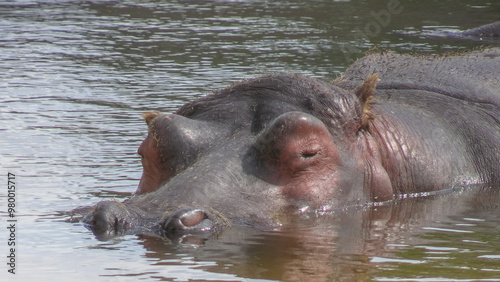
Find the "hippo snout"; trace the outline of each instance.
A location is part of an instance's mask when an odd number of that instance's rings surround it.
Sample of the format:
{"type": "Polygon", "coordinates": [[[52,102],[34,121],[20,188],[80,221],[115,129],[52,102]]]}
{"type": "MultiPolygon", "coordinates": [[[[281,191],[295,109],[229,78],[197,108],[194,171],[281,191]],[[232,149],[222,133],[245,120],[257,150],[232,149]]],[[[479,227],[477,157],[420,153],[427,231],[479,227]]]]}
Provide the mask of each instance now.
{"type": "Polygon", "coordinates": [[[213,231],[214,227],[214,223],[211,218],[210,213],[203,209],[197,208],[186,208],[177,211],[168,216],[162,225],[163,229],[166,233],[195,233],[213,231]]]}
{"type": "Polygon", "coordinates": [[[127,218],[129,217],[130,213],[124,204],[120,202],[116,201],[102,201],[97,204],[94,208],[92,212],[88,213],[82,220],[95,234],[110,234],[117,235],[121,230],[125,230],[128,223],[127,218]]]}
{"type": "Polygon", "coordinates": [[[155,220],[159,214],[152,214],[149,212],[135,209],[121,202],[115,201],[101,201],[81,221],[100,238],[105,239],[118,235],[131,234],[143,231],[148,230],[154,234],[162,234],[168,238],[175,239],[182,239],[187,236],[192,235],[197,238],[204,238],[208,237],[217,230],[216,226],[220,223],[220,219],[204,209],[200,208],[184,208],[168,214],[159,221],[155,220]]]}

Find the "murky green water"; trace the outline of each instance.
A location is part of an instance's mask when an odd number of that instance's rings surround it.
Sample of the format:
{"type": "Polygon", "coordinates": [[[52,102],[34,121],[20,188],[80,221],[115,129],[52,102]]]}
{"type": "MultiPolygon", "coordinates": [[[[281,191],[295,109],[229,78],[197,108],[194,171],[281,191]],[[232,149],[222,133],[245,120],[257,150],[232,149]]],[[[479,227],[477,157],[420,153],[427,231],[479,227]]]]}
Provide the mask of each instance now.
{"type": "Polygon", "coordinates": [[[304,215],[281,230],[266,232],[240,227],[231,228],[200,245],[186,239],[182,245],[165,239],[129,235],[109,241],[99,241],[80,224],[63,222],[68,219],[62,212],[81,206],[93,204],[104,198],[124,199],[136,189],[142,171],[136,151],[146,132],[140,113],[151,110],[170,112],[183,104],[227,85],[236,80],[274,72],[297,72],[329,79],[336,77],[355,59],[374,46],[393,50],[431,54],[475,48],[482,43],[443,38],[444,32],[454,32],[499,20],[500,4],[495,1],[250,1],[0,1],[0,184],[0,219],[0,277],[22,281],[101,281],[146,280],[182,281],[193,280],[243,281],[285,280],[290,281],[398,281],[402,280],[443,281],[500,280],[500,212],[498,196],[467,197],[465,192],[429,199],[410,199],[388,206],[320,216],[304,215]],[[16,275],[8,274],[7,185],[9,171],[16,175],[16,275]]]}

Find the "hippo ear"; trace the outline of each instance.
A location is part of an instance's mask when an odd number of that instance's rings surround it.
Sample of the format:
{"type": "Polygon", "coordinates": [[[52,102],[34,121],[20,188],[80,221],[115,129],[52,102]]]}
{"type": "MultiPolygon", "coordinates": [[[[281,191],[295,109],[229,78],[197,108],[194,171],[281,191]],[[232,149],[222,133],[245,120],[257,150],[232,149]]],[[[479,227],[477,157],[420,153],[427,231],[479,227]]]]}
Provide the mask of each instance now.
{"type": "Polygon", "coordinates": [[[158,112],[145,112],[147,113],[143,113],[142,116],[145,120],[146,124],[149,126],[152,120],[158,116],[162,114],[158,112]]]}
{"type": "Polygon", "coordinates": [[[362,107],[362,121],[360,129],[369,130],[370,123],[374,119],[374,115],[371,111],[373,100],[373,94],[375,90],[377,82],[379,81],[378,74],[372,74],[366,78],[362,85],[355,90],[356,94],[360,100],[362,107]]]}

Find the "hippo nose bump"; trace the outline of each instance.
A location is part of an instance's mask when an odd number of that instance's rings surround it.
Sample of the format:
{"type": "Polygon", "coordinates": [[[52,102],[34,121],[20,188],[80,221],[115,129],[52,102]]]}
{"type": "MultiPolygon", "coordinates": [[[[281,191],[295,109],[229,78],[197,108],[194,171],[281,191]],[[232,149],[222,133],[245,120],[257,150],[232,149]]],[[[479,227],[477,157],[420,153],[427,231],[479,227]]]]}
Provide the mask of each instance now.
{"type": "Polygon", "coordinates": [[[213,229],[213,222],[209,217],[209,213],[202,209],[196,208],[185,208],[187,209],[182,209],[175,212],[169,217],[167,219],[164,224],[164,230],[168,232],[191,233],[202,232],[209,231],[213,229]]]}
{"type": "Polygon", "coordinates": [[[102,201],[95,206],[94,210],[86,215],[82,220],[86,224],[97,234],[102,234],[107,233],[112,234],[116,234],[123,230],[127,224],[127,220],[126,219],[129,214],[128,210],[123,203],[115,201],[102,201]]]}

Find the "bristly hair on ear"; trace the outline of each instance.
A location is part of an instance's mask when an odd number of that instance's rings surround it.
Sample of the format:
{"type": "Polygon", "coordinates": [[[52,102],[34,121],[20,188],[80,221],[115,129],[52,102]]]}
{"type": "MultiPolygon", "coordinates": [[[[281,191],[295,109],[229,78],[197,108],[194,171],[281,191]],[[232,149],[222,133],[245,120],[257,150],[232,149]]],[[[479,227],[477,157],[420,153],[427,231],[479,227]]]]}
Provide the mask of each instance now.
{"type": "Polygon", "coordinates": [[[373,101],[373,96],[377,83],[380,79],[378,78],[378,74],[372,74],[366,78],[362,85],[357,88],[355,92],[359,99],[362,106],[362,118],[361,129],[369,131],[370,126],[371,122],[375,119],[375,115],[371,112],[373,101]]]}
{"type": "Polygon", "coordinates": [[[147,112],[142,114],[142,116],[144,119],[147,125],[149,126],[152,120],[161,114],[162,113],[156,111],[154,112],[147,112]]]}

